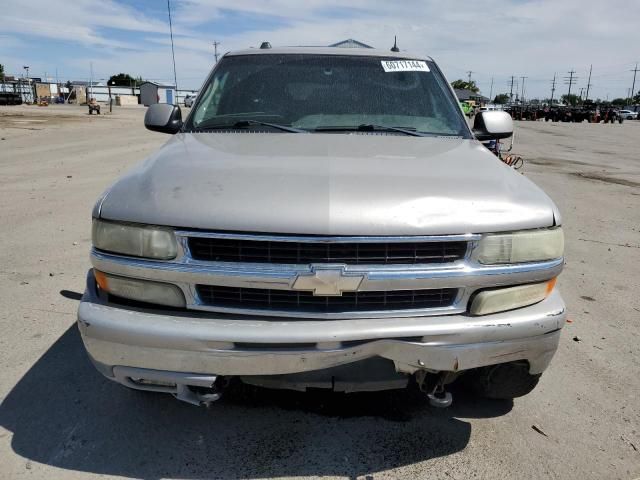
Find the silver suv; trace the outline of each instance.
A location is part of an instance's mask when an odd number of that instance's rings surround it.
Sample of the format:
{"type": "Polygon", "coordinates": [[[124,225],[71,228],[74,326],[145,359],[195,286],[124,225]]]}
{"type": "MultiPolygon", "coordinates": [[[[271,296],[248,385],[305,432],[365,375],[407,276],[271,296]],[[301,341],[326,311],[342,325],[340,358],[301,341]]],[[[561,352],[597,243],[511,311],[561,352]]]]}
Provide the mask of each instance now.
{"type": "Polygon", "coordinates": [[[345,392],[401,388],[416,382],[434,405],[447,406],[452,400],[446,386],[459,378],[483,397],[511,398],[530,393],[555,353],[565,319],[565,305],[554,285],[563,265],[563,237],[559,212],[553,202],[528,179],[503,164],[478,141],[510,137],[513,128],[509,115],[498,111],[479,112],[470,130],[449,84],[432,58],[379,50],[327,48],[263,48],[229,53],[214,67],[185,122],[177,105],[151,105],[144,120],[148,129],[174,134],[160,150],[110,186],[93,209],[93,245],[86,289],[77,319],[84,344],[96,368],[108,378],[131,388],[170,393],[195,405],[218,400],[232,377],[257,386],[303,390],[313,387],[345,392]]]}

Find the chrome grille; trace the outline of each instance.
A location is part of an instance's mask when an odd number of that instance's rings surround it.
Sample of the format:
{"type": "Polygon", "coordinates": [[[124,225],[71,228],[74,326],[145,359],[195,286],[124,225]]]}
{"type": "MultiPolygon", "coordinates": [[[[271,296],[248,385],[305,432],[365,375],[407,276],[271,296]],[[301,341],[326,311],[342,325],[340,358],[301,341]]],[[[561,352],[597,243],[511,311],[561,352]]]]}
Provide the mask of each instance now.
{"type": "Polygon", "coordinates": [[[314,296],[311,292],[286,290],[229,287],[205,285],[197,285],[196,290],[200,301],[205,305],[213,307],[259,310],[293,311],[304,313],[333,313],[423,309],[448,307],[452,305],[459,290],[452,288],[413,290],[345,292],[340,296],[314,296]]]}
{"type": "Polygon", "coordinates": [[[339,263],[350,265],[439,264],[453,262],[463,259],[467,250],[467,241],[390,242],[364,243],[353,242],[343,243],[303,241],[282,241],[195,237],[191,237],[187,240],[191,257],[197,260],[227,262],[267,263],[286,264],[339,263]]]}
{"type": "MultiPolygon", "coordinates": [[[[169,262],[117,255],[92,249],[91,260],[96,269],[110,274],[178,285],[184,294],[187,309],[225,313],[297,318],[342,319],[421,316],[458,314],[466,311],[469,300],[479,289],[544,281],[558,275],[562,269],[563,260],[506,265],[479,265],[472,254],[482,234],[465,234],[410,236],[334,236],[228,232],[214,232],[202,230],[176,230],[178,256],[169,262]],[[214,261],[224,258],[239,258],[239,253],[213,257],[209,246],[220,245],[222,241],[232,241],[233,250],[241,243],[246,246],[263,246],[268,242],[289,252],[295,248],[295,256],[276,262],[273,248],[266,247],[267,261],[214,261]],[[345,244],[347,249],[357,244],[355,263],[346,262],[347,255],[342,254],[341,261],[296,263],[304,259],[296,253],[308,244],[325,252],[325,256],[313,256],[317,259],[332,258],[345,244]],[[300,279],[315,277],[319,279],[328,270],[334,273],[328,284],[334,281],[342,297],[323,298],[324,289],[313,288],[317,298],[306,291],[315,283],[321,286],[323,282],[300,282],[300,279]],[[418,247],[440,249],[440,260],[435,256],[413,254],[421,263],[415,263],[411,253],[402,258],[397,249],[418,247]],[[365,260],[362,252],[386,243],[386,254],[365,260]],[[205,252],[191,251],[196,239],[212,240],[198,243],[206,246],[205,252]],[[362,281],[357,285],[344,281],[345,277],[361,277],[362,281]],[[272,301],[277,298],[283,300],[284,310],[278,310],[280,303],[272,301]],[[453,289],[455,293],[451,301],[451,290],[443,290],[441,301],[439,289],[453,289]],[[247,302],[247,293],[257,294],[251,302],[247,302]],[[259,300],[260,292],[267,293],[267,301],[259,300]],[[438,297],[420,295],[438,292],[438,297]],[[376,300],[367,305],[363,310],[364,301],[376,300]],[[372,265],[376,260],[389,264],[372,265]],[[396,258],[397,264],[390,263],[391,258],[396,258]],[[324,304],[307,306],[309,302],[324,304]],[[237,303],[242,292],[242,303],[237,303]],[[398,306],[390,307],[392,300],[398,306]],[[199,260],[210,257],[213,261],[199,260]],[[402,265],[403,260],[411,263],[402,265]]],[[[248,259],[243,248],[242,259],[248,259]]]]}

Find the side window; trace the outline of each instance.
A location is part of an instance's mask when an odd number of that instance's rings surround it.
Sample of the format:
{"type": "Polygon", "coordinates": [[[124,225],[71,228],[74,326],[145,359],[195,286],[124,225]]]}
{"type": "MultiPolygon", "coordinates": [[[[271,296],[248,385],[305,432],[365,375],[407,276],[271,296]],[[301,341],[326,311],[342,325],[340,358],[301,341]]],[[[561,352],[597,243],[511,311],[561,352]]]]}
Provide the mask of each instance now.
{"type": "Polygon", "coordinates": [[[201,98],[201,105],[196,112],[194,116],[194,124],[198,124],[216,115],[218,110],[218,106],[220,102],[221,95],[227,80],[229,72],[225,72],[223,75],[219,76],[216,75],[203,94],[201,98]]]}

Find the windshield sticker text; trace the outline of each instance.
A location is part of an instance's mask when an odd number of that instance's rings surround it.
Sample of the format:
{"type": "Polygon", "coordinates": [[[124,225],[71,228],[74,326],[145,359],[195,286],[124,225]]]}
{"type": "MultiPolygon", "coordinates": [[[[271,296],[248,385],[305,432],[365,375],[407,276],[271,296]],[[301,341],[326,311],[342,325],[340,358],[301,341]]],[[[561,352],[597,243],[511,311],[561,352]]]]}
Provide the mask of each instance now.
{"type": "Polygon", "coordinates": [[[429,72],[430,70],[426,62],[417,60],[404,60],[386,61],[381,61],[384,71],[388,73],[391,72],[405,72],[410,71],[425,72],[429,72]]]}

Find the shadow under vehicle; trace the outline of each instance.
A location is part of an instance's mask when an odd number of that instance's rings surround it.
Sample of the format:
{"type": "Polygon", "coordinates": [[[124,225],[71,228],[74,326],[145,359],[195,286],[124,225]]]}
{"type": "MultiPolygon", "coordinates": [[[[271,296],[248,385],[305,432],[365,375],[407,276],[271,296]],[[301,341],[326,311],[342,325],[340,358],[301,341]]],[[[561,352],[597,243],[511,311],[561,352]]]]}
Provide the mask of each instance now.
{"type": "Polygon", "coordinates": [[[85,353],[77,328],[73,324],[26,373],[7,395],[0,406],[0,425],[12,434],[11,448],[28,462],[36,462],[66,470],[135,478],[263,478],[269,476],[342,476],[353,478],[459,452],[467,446],[471,433],[471,424],[456,417],[488,418],[507,414],[513,406],[510,401],[471,400],[464,397],[448,410],[425,409],[426,398],[414,389],[374,393],[347,395],[317,391],[305,393],[272,390],[233,384],[214,409],[196,409],[167,397],[126,389],[97,375],[85,353]]]}

